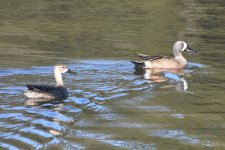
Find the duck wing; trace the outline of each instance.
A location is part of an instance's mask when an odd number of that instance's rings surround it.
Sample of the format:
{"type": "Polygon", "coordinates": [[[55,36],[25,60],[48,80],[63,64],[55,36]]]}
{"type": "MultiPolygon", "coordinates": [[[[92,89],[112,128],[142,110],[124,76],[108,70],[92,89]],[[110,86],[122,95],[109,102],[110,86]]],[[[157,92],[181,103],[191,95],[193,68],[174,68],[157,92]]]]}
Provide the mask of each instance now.
{"type": "Polygon", "coordinates": [[[166,58],[166,56],[150,56],[143,54],[138,53],[137,56],[139,60],[146,61],[150,61],[158,59],[166,58]]]}
{"type": "Polygon", "coordinates": [[[132,60],[131,62],[136,65],[137,65],[141,66],[139,65],[144,66],[144,63],[147,61],[151,61],[159,59],[168,58],[165,56],[150,56],[143,54],[138,53],[137,55],[137,59],[136,60],[132,60]]]}
{"type": "Polygon", "coordinates": [[[41,93],[46,92],[57,90],[57,87],[50,86],[36,85],[27,85],[25,86],[29,89],[28,90],[39,92],[43,92],[41,93]]]}

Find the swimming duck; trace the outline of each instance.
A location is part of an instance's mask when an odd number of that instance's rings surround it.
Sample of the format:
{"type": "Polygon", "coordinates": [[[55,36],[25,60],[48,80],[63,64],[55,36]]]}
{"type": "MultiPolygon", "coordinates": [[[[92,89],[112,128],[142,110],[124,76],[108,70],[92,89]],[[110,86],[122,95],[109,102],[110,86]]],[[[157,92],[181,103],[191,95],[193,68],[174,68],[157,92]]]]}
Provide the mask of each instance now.
{"type": "Polygon", "coordinates": [[[183,57],[182,52],[186,51],[189,52],[193,53],[197,53],[197,51],[192,49],[189,47],[188,46],[186,42],[182,41],[176,41],[173,46],[173,50],[174,58],[170,58],[166,56],[150,56],[142,54],[137,54],[139,59],[131,61],[136,67],[151,68],[158,68],[175,69],[181,69],[186,67],[187,65],[187,60],[183,57]]]}
{"type": "Polygon", "coordinates": [[[55,87],[51,86],[41,85],[27,85],[25,86],[29,89],[23,93],[28,98],[37,98],[56,99],[62,99],[68,97],[68,91],[65,87],[63,83],[62,77],[62,73],[73,73],[67,66],[63,65],[55,65],[54,70],[54,74],[56,82],[56,86],[55,87]]]}

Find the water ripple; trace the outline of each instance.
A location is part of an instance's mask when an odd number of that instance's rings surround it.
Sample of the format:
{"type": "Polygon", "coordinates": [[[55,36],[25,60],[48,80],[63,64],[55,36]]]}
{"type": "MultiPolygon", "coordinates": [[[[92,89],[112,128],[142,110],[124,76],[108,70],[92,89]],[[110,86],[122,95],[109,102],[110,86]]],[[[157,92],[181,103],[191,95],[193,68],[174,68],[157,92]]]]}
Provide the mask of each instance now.
{"type": "Polygon", "coordinates": [[[58,131],[62,131],[66,129],[58,123],[56,122],[49,121],[45,119],[34,119],[36,120],[32,120],[31,123],[39,125],[41,125],[46,128],[47,127],[58,131]]]}
{"type": "Polygon", "coordinates": [[[39,115],[47,117],[54,119],[56,119],[61,122],[72,122],[73,120],[73,118],[62,114],[58,112],[51,110],[43,110],[43,108],[41,112],[39,109],[31,108],[33,109],[29,109],[25,110],[27,113],[36,114],[34,115],[39,115]]]}
{"type": "Polygon", "coordinates": [[[42,147],[42,146],[41,144],[26,137],[21,136],[20,134],[12,133],[13,132],[3,133],[1,131],[1,133],[0,137],[7,140],[9,139],[12,140],[19,141],[27,145],[29,145],[33,147],[34,148],[38,149],[42,147]]]}
{"type": "Polygon", "coordinates": [[[78,130],[73,132],[73,136],[76,136],[78,138],[92,139],[102,143],[108,144],[113,146],[122,148],[131,149],[135,149],[152,150],[156,150],[156,148],[154,144],[146,144],[141,142],[135,141],[137,142],[130,141],[116,140],[112,139],[112,137],[111,136],[99,133],[95,133],[84,131],[78,130]]]}
{"type": "Polygon", "coordinates": [[[23,125],[24,124],[12,124],[5,122],[1,121],[3,122],[0,122],[0,127],[8,129],[15,129],[13,130],[21,128],[23,125]]]}
{"type": "Polygon", "coordinates": [[[211,147],[212,145],[212,143],[208,141],[204,142],[205,141],[202,141],[196,137],[187,135],[184,131],[180,130],[168,130],[165,129],[161,130],[157,130],[152,132],[151,135],[152,136],[157,136],[162,138],[175,139],[176,139],[184,143],[195,144],[200,144],[211,147]]]}
{"type": "Polygon", "coordinates": [[[10,144],[5,143],[1,143],[0,141],[0,147],[5,148],[11,150],[20,150],[20,148],[18,148],[10,144]]]}
{"type": "MultiPolygon", "coordinates": [[[[153,83],[139,76],[133,75],[133,69],[127,61],[119,60],[76,60],[76,62],[72,61],[68,65],[71,70],[76,70],[76,75],[65,75],[65,84],[69,91],[70,95],[67,99],[60,101],[49,101],[33,99],[26,99],[21,95],[21,91],[26,89],[24,85],[34,81],[38,84],[47,84],[54,85],[55,83],[50,66],[38,67],[34,67],[25,69],[15,68],[5,69],[0,76],[3,82],[0,88],[0,96],[3,100],[0,106],[2,112],[0,115],[0,128],[2,129],[0,137],[3,141],[0,142],[0,147],[11,149],[42,149],[53,148],[57,145],[62,148],[69,149],[84,149],[89,148],[89,145],[96,144],[103,145],[107,147],[113,147],[125,149],[150,149],[155,150],[157,146],[153,143],[145,143],[145,140],[131,140],[118,132],[117,129],[129,132],[132,130],[133,134],[137,135],[141,132],[145,133],[158,127],[167,126],[158,122],[152,122],[154,115],[161,115],[159,118],[168,117],[182,121],[186,118],[179,112],[174,111],[172,107],[158,103],[154,100],[156,93],[154,89],[161,85],[158,83],[153,83]],[[15,144],[11,143],[8,139],[13,142],[19,143],[20,147],[15,144]]],[[[156,130],[150,133],[151,138],[156,137],[176,139],[184,143],[194,144],[205,143],[198,138],[186,135],[184,131],[178,130],[156,130]]],[[[180,77],[168,74],[164,75],[174,80],[180,77]]],[[[147,133],[146,138],[150,138],[147,133]]],[[[196,66],[194,63],[190,66],[196,66]]]]}
{"type": "Polygon", "coordinates": [[[53,135],[41,130],[36,129],[33,127],[26,127],[24,128],[19,131],[24,132],[37,135],[44,137],[44,138],[48,138],[53,137],[53,135]]]}

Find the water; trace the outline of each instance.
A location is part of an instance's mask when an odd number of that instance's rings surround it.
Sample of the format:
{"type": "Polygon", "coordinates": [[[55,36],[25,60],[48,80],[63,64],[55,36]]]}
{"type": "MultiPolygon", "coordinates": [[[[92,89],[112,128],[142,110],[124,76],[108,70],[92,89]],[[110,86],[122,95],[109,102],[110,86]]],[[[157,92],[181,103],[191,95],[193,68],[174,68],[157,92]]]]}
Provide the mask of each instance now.
{"type": "Polygon", "coordinates": [[[99,0],[85,1],[47,1],[0,1],[0,85],[0,149],[130,149],[172,149],[225,149],[225,132],[224,91],[225,87],[224,64],[224,28],[225,20],[224,15],[225,1],[203,1],[199,0],[177,1],[103,1],[99,0]],[[184,55],[189,61],[189,67],[176,73],[166,71],[161,75],[154,75],[151,69],[144,72],[135,71],[129,60],[133,59],[136,52],[152,55],[171,55],[171,47],[177,39],[186,41],[190,46],[200,52],[196,55],[184,55]],[[53,66],[62,63],[68,65],[70,69],[76,71],[76,75],[64,74],[64,82],[70,93],[67,99],[60,101],[48,101],[27,99],[21,94],[21,90],[25,90],[25,84],[47,84],[54,85],[53,66]]]}

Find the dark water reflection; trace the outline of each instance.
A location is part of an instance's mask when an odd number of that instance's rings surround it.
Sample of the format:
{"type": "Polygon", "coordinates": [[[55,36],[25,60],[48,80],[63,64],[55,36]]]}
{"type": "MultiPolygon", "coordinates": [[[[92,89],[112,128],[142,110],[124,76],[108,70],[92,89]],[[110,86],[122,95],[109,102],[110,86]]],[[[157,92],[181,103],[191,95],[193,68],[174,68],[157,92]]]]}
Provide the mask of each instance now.
{"type": "Polygon", "coordinates": [[[0,9],[0,99],[0,149],[112,149],[210,149],[224,149],[224,97],[224,34],[224,25],[225,19],[223,12],[225,5],[224,1],[199,0],[177,1],[108,1],[96,0],[88,1],[51,1],[0,1],[0,9]],[[151,55],[171,55],[171,46],[177,39],[184,40],[199,51],[199,55],[184,55],[189,61],[189,66],[185,69],[177,71],[165,70],[157,72],[150,70],[135,70],[129,60],[133,58],[136,52],[145,53],[151,55]],[[53,66],[59,63],[67,64],[77,75],[64,75],[64,82],[70,93],[68,99],[51,101],[41,100],[25,99],[21,91],[26,89],[24,84],[55,84],[53,76],[53,66]]]}

